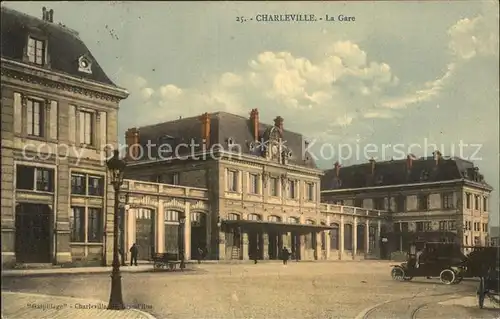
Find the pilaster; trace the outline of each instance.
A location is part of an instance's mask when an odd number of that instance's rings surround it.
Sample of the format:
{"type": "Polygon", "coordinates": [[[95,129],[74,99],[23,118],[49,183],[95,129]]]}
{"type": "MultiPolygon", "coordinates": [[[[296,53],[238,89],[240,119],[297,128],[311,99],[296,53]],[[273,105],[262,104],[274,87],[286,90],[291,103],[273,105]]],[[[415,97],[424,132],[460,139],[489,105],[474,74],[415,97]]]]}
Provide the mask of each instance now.
{"type": "Polygon", "coordinates": [[[339,260],[341,260],[343,259],[344,251],[344,236],[345,232],[344,227],[344,216],[341,215],[340,217],[339,234],[339,260]]]}
{"type": "MultiPolygon", "coordinates": [[[[326,245],[325,243],[326,254],[325,256],[326,260],[329,260],[330,256],[331,240],[331,230],[327,230],[329,231],[326,231],[326,245]]],[[[327,222],[326,222],[329,227],[330,225],[330,216],[327,216],[327,222]]]]}
{"type": "Polygon", "coordinates": [[[190,202],[186,200],[185,205],[185,213],[184,234],[184,259],[186,260],[191,259],[191,217],[190,206],[190,202]]]}
{"type": "Polygon", "coordinates": [[[225,232],[219,229],[218,248],[218,259],[220,260],[224,260],[226,257],[226,247],[225,232]]]}
{"type": "Polygon", "coordinates": [[[370,229],[370,222],[371,221],[367,220],[365,222],[365,230],[364,235],[365,247],[364,251],[366,257],[368,255],[371,253],[370,248],[370,233],[369,235],[370,229]]]}
{"type": "Polygon", "coordinates": [[[165,218],[164,203],[163,199],[159,199],[158,201],[157,212],[157,252],[160,253],[164,253],[165,251],[165,218]]]}
{"type": "Polygon", "coordinates": [[[353,223],[353,227],[352,240],[353,244],[352,251],[353,258],[354,260],[357,254],[357,239],[358,241],[357,234],[357,226],[358,222],[357,217],[354,217],[353,223]]]}
{"type": "Polygon", "coordinates": [[[322,232],[320,231],[319,231],[314,234],[313,234],[316,238],[315,256],[315,260],[321,260],[322,258],[322,235],[321,237],[322,232]]]}

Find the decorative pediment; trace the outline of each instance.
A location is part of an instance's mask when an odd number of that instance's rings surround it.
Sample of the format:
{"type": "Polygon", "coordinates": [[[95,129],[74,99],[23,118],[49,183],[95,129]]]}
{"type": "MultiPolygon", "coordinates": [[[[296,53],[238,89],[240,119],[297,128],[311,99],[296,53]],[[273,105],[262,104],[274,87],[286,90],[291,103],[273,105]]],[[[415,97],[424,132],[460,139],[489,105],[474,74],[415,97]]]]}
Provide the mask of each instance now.
{"type": "Polygon", "coordinates": [[[197,201],[197,202],[191,205],[190,209],[193,210],[208,210],[208,205],[203,201],[197,201]]]}
{"type": "Polygon", "coordinates": [[[183,211],[185,210],[185,206],[184,203],[174,198],[169,201],[165,201],[164,204],[164,210],[168,210],[173,209],[183,211]]]}
{"type": "Polygon", "coordinates": [[[129,200],[130,204],[136,206],[152,206],[156,207],[158,204],[158,200],[154,197],[146,195],[140,195],[138,196],[132,196],[129,200]]]}

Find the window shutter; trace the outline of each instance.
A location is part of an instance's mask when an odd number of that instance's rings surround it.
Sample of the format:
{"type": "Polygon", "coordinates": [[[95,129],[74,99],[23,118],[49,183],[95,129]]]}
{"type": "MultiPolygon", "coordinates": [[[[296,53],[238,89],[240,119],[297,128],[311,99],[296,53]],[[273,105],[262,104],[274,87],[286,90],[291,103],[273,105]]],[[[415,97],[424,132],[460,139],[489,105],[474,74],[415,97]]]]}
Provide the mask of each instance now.
{"type": "Polygon", "coordinates": [[[69,112],[68,116],[69,120],[69,133],[68,135],[69,143],[76,143],[76,134],[77,130],[76,121],[76,106],[74,105],[69,105],[69,112]]]}
{"type": "Polygon", "coordinates": [[[56,140],[58,137],[58,102],[56,101],[49,101],[50,105],[49,112],[50,112],[49,117],[49,138],[52,139],[56,140]]]}
{"type": "Polygon", "coordinates": [[[14,102],[13,100],[14,106],[14,132],[19,134],[22,133],[22,97],[20,93],[14,93],[14,102]]]}

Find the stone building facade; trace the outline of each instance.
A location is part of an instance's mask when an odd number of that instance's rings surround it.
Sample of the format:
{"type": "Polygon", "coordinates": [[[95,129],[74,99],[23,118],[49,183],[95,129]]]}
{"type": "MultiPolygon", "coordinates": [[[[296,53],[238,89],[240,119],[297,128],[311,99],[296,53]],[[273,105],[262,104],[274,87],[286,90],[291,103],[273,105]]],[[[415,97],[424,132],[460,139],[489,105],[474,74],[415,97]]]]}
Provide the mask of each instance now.
{"type": "Polygon", "coordinates": [[[278,116],[272,125],[260,123],[258,109],[253,109],[248,118],[222,112],[209,114],[128,130],[125,137],[129,146],[129,161],[126,176],[131,179],[161,183],[179,184],[189,187],[207,188],[211,210],[201,219],[202,227],[209,237],[197,236],[191,230],[192,240],[186,249],[186,255],[193,257],[194,250],[200,246],[207,249],[211,259],[279,259],[281,247],[288,247],[295,258],[309,260],[363,257],[369,253],[369,246],[375,253],[375,243],[379,239],[381,225],[386,223],[386,214],[379,211],[358,211],[354,208],[339,208],[333,205],[320,205],[320,179],[323,173],[316,165],[309,154],[303,154],[303,136],[284,129],[284,120],[278,116]],[[152,158],[146,158],[144,154],[150,154],[152,158]]]}
{"type": "Polygon", "coordinates": [[[53,11],[43,10],[43,20],[1,6],[1,102],[2,106],[1,151],[2,186],[1,191],[1,218],[2,262],[6,264],[13,263],[63,263],[72,261],[76,256],[99,260],[110,261],[111,251],[111,238],[113,202],[112,188],[107,186],[105,161],[106,155],[105,145],[117,147],[117,115],[119,102],[128,96],[127,91],[116,86],[106,75],[76,32],[53,21],[53,11]]]}
{"type": "Polygon", "coordinates": [[[373,160],[365,164],[343,167],[337,163],[333,169],[326,171],[322,179],[322,202],[344,205],[351,205],[364,208],[385,210],[391,212],[392,224],[390,228],[395,235],[392,249],[405,249],[408,241],[418,237],[440,240],[455,240],[464,246],[487,245],[488,239],[489,196],[493,188],[487,184],[479,170],[473,163],[459,158],[445,158],[437,150],[433,157],[418,159],[411,155],[402,161],[377,162],[373,160]]]}

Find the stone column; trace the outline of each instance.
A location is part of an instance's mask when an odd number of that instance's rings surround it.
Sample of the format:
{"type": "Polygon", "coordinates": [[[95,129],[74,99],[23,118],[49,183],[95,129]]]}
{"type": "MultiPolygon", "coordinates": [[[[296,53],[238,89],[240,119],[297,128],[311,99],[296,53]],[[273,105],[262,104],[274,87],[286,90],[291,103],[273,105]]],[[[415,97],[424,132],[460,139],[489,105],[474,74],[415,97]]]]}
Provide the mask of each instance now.
{"type": "Polygon", "coordinates": [[[165,227],[164,204],[162,199],[161,198],[158,202],[157,213],[157,245],[157,252],[160,253],[164,253],[165,251],[165,227]]]}
{"type": "Polygon", "coordinates": [[[264,260],[268,260],[269,258],[269,254],[268,250],[269,244],[269,236],[267,232],[263,232],[262,236],[263,242],[263,258],[264,260]]]}
{"type": "Polygon", "coordinates": [[[364,235],[365,245],[365,251],[364,249],[365,256],[367,256],[371,253],[370,248],[370,221],[367,219],[365,222],[365,231],[364,235]]]}
{"type": "Polygon", "coordinates": [[[192,259],[191,256],[191,218],[190,205],[191,205],[189,201],[186,201],[185,206],[185,218],[186,216],[184,227],[184,256],[185,260],[189,260],[192,259]]]}
{"type": "Polygon", "coordinates": [[[376,256],[377,254],[378,258],[381,258],[381,250],[380,252],[381,246],[381,242],[380,244],[381,236],[381,220],[378,220],[377,223],[377,227],[375,239],[375,246],[376,256]]]}
{"type": "MultiPolygon", "coordinates": [[[[290,242],[291,234],[291,233],[287,232],[289,233],[283,233],[281,234],[282,238],[282,241],[283,247],[287,247],[290,251],[291,240],[290,242]]],[[[282,249],[282,247],[279,248],[282,249]]]]}
{"type": "Polygon", "coordinates": [[[242,259],[245,260],[249,260],[249,243],[248,234],[247,232],[243,232],[242,235],[242,259]]]}
{"type": "Polygon", "coordinates": [[[353,259],[356,257],[357,253],[357,239],[358,241],[357,234],[357,217],[354,217],[353,226],[352,240],[353,244],[352,251],[353,259]]]}
{"type": "MultiPolygon", "coordinates": [[[[325,231],[325,239],[326,241],[325,246],[326,252],[325,259],[328,260],[329,260],[330,256],[330,238],[331,234],[329,229],[328,231],[325,231]]],[[[330,216],[327,216],[327,220],[326,222],[327,226],[330,226],[330,216]]]]}
{"type": "Polygon", "coordinates": [[[344,216],[340,216],[339,231],[339,260],[341,260],[343,259],[344,251],[344,216]]]}
{"type": "Polygon", "coordinates": [[[306,260],[306,254],[305,239],[306,235],[300,235],[300,259],[302,260],[306,260]]]}
{"type": "Polygon", "coordinates": [[[225,260],[226,258],[226,246],[225,233],[223,230],[219,229],[218,248],[218,260],[225,260]]]}

